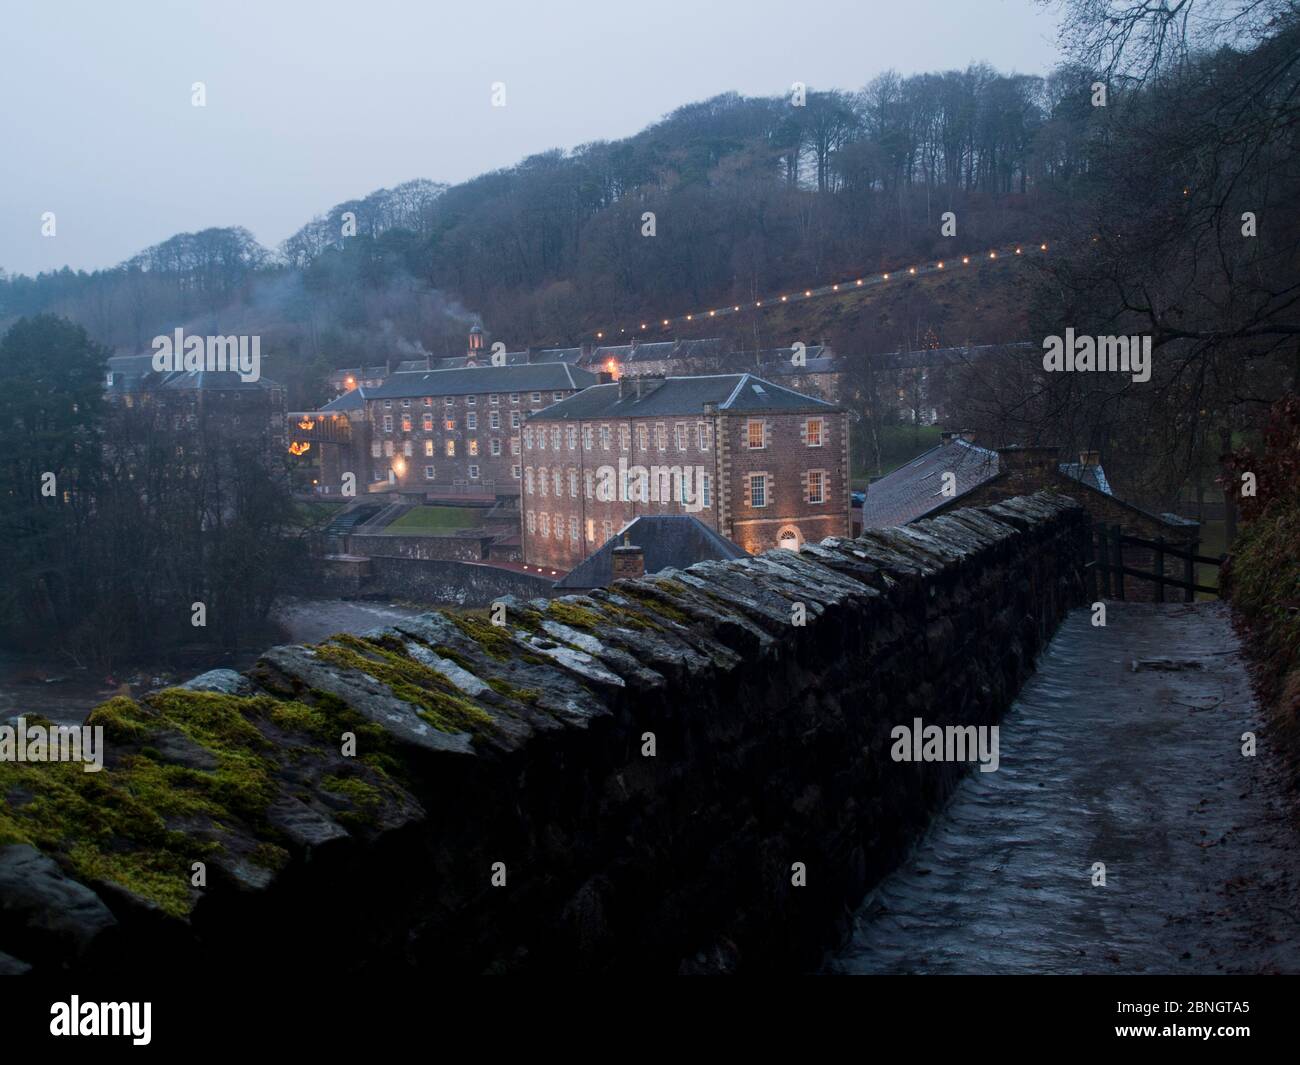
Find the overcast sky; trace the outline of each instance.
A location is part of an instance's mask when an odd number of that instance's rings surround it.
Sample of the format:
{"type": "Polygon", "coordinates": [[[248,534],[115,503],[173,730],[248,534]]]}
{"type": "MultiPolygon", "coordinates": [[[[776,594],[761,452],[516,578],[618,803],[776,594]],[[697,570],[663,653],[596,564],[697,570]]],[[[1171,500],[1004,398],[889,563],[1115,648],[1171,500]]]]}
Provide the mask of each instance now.
{"type": "Polygon", "coordinates": [[[815,88],[857,89],[886,68],[911,73],[987,62],[1006,72],[1045,73],[1057,60],[1054,13],[1029,0],[615,0],[365,0],[156,0],[7,0],[2,18],[5,40],[0,68],[0,266],[12,273],[109,266],[177,232],[241,224],[271,248],[311,217],[338,202],[417,177],[453,183],[543,150],[630,135],[678,106],[733,89],[749,96],[783,93],[798,79],[815,88]],[[491,83],[505,82],[507,107],[491,107],[491,83]],[[56,237],[41,236],[41,215],[56,212],[56,237]],[[206,107],[191,106],[191,84],[205,82],[206,107]]]}

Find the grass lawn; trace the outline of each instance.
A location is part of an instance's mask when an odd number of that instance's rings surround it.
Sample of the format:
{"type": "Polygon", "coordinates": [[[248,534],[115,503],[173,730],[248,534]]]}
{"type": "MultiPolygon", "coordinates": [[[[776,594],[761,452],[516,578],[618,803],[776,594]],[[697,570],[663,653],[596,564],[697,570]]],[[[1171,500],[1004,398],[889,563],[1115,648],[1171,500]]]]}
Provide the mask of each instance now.
{"type": "Polygon", "coordinates": [[[384,531],[409,535],[438,535],[479,525],[485,510],[478,508],[469,508],[445,506],[420,506],[409,511],[387,526],[384,531]]]}

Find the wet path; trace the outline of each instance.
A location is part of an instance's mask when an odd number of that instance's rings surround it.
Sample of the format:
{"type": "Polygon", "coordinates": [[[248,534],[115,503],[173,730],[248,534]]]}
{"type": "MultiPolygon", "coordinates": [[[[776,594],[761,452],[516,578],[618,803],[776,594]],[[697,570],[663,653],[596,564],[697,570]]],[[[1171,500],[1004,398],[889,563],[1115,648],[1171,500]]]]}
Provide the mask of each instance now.
{"type": "Polygon", "coordinates": [[[1226,608],[1216,602],[1189,606],[1110,603],[1107,627],[1094,628],[1085,609],[1070,615],[1002,724],[1000,769],[968,775],[909,861],[882,883],[861,909],[854,939],[827,967],[835,973],[1133,973],[1300,972],[1300,843],[1261,721],[1226,608]],[[1248,730],[1258,733],[1258,757],[1242,757],[1240,736],[1248,730]],[[1091,886],[1093,863],[1105,862],[1107,886],[1091,886]]]}

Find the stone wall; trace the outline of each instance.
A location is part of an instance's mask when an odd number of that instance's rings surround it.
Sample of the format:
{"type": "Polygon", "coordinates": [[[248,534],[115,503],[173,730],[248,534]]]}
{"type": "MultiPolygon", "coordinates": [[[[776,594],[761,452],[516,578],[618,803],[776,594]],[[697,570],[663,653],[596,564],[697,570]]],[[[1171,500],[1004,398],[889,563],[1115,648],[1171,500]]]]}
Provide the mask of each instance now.
{"type": "Polygon", "coordinates": [[[105,772],[61,778],[61,788],[119,791],[92,834],[62,810],[41,765],[0,779],[0,959],[42,970],[149,971],[181,961],[205,971],[364,978],[367,972],[625,971],[643,973],[786,970],[815,966],[865,892],[895,865],[968,766],[891,761],[891,729],[898,724],[994,724],[1008,705],[1066,610],[1081,601],[1085,513],[1068,500],[1042,495],[816,545],[620,582],[591,596],[506,604],[505,628],[470,615],[428,614],[374,634],[268,651],[248,675],[214,674],[134,703],[120,698],[91,714],[111,735],[105,772]],[[142,833],[144,795],[169,831],[142,833]],[[205,888],[191,887],[191,863],[201,857],[209,873],[205,888]],[[796,862],[805,870],[806,887],[791,884],[796,862]],[[355,756],[339,750],[345,735],[356,738],[355,756]]]}
{"type": "Polygon", "coordinates": [[[361,595],[383,595],[419,602],[455,604],[461,607],[483,607],[504,596],[516,596],[527,599],[549,595],[557,579],[488,563],[479,564],[452,560],[421,560],[404,558],[371,556],[371,579],[361,588],[361,595]]]}
{"type": "Polygon", "coordinates": [[[351,554],[373,556],[389,556],[418,559],[441,560],[482,561],[487,557],[489,545],[495,537],[481,533],[467,532],[453,535],[415,535],[354,533],[346,536],[347,552],[351,554]]]}

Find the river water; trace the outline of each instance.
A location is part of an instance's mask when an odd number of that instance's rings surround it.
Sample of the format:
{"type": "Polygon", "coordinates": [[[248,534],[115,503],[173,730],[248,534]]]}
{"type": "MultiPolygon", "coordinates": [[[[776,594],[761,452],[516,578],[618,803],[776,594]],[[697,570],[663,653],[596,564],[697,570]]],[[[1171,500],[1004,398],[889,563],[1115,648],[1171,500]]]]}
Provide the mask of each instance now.
{"type": "MultiPolygon", "coordinates": [[[[225,667],[243,670],[251,666],[264,648],[252,649],[180,671],[157,669],[126,670],[119,676],[106,677],[99,671],[75,668],[57,658],[19,654],[0,648],[0,721],[18,715],[39,714],[59,724],[80,724],[90,709],[116,694],[140,695],[152,689],[185,681],[209,668],[225,667]]],[[[337,632],[362,633],[423,612],[418,608],[380,602],[292,597],[284,599],[273,616],[283,635],[279,643],[315,643],[337,632]]]]}

